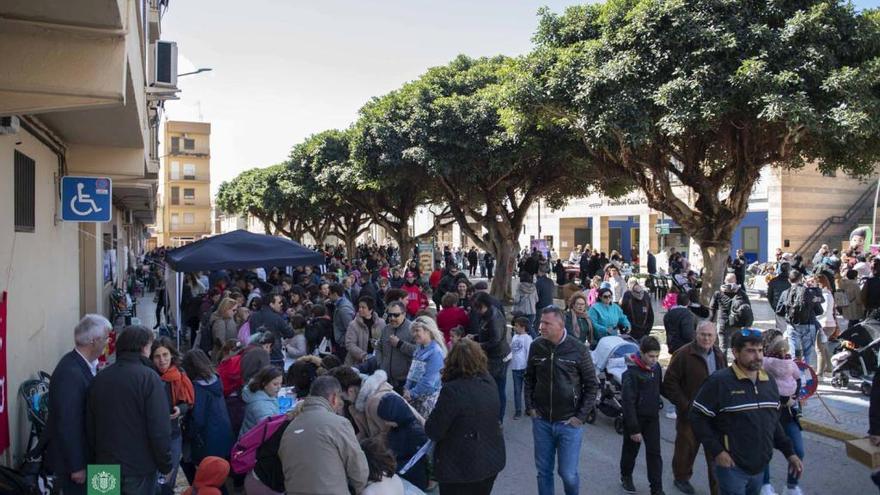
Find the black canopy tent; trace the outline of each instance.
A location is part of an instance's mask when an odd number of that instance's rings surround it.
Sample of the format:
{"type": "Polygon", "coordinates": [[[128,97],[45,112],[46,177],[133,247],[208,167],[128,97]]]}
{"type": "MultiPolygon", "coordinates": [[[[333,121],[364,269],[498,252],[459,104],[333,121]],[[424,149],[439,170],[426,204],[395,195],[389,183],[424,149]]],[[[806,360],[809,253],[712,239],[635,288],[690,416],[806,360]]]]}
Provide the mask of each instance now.
{"type": "Polygon", "coordinates": [[[166,290],[168,300],[176,302],[169,309],[174,314],[177,326],[178,346],[180,338],[180,301],[183,279],[183,273],[223,269],[246,269],[262,267],[287,266],[295,267],[302,266],[323,265],[325,261],[324,256],[289,239],[250,232],[243,230],[237,230],[228,233],[206,238],[166,252],[165,261],[169,269],[165,273],[167,289],[173,289],[173,295],[166,290]]]}

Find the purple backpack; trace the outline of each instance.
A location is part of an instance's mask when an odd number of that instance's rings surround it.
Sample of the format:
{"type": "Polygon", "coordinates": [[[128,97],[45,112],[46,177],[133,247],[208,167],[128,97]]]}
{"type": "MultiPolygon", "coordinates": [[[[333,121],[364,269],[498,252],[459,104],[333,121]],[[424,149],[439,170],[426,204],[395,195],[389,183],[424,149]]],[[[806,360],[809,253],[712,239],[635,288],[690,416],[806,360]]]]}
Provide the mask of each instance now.
{"type": "Polygon", "coordinates": [[[230,454],[230,465],[233,472],[237,474],[245,474],[254,468],[256,461],[257,449],[280,428],[279,427],[284,424],[286,417],[283,413],[279,415],[273,416],[264,419],[240,437],[233,447],[230,454]]]}

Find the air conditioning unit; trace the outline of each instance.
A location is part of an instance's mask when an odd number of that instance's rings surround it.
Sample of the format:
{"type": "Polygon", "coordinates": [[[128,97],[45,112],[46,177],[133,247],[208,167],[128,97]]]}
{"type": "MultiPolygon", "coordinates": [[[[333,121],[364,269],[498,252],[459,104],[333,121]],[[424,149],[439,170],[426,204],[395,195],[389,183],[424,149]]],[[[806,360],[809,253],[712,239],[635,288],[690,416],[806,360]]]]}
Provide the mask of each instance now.
{"type": "Polygon", "coordinates": [[[0,135],[10,135],[15,134],[19,131],[20,127],[20,121],[19,117],[15,116],[0,116],[0,135]]]}
{"type": "Polygon", "coordinates": [[[176,42],[166,41],[157,41],[156,46],[156,53],[155,82],[155,86],[177,88],[177,67],[178,51],[176,42]]]}

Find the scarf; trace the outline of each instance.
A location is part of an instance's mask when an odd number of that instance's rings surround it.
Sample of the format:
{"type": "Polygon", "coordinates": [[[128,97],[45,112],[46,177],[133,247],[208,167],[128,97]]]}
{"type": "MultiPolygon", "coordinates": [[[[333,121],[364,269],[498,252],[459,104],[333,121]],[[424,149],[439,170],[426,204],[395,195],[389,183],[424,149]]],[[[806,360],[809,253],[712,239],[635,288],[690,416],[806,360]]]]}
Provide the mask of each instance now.
{"type": "Polygon", "coordinates": [[[186,403],[190,405],[194,405],[194,389],[192,383],[188,377],[180,371],[177,367],[172,365],[161,375],[161,379],[165,382],[171,384],[171,397],[172,407],[180,403],[186,403]]]}

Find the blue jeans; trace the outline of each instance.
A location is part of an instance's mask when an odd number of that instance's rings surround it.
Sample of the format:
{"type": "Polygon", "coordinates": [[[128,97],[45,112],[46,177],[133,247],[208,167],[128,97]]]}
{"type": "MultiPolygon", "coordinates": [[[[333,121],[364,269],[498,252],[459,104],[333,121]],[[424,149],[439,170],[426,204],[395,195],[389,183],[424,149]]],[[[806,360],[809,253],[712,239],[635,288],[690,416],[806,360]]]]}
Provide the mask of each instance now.
{"type": "Polygon", "coordinates": [[[523,396],[523,386],[525,369],[521,370],[512,370],[513,386],[514,392],[515,414],[522,414],[523,410],[522,408],[523,396]]]}
{"type": "MultiPolygon", "coordinates": [[[[795,421],[790,421],[783,423],[783,428],[791,441],[796,454],[803,460],[804,456],[804,444],[801,429],[795,421]]],[[[788,471],[787,478],[787,488],[793,488],[798,486],[798,476],[792,474],[788,471]]],[[[763,484],[770,484],[770,475],[769,462],[764,471],[763,484]]]]}
{"type": "Polygon", "coordinates": [[[176,484],[176,479],[180,464],[182,453],[182,434],[174,438],[171,439],[171,458],[172,470],[169,474],[165,476],[165,484],[160,485],[159,495],[173,495],[176,484]]]}
{"type": "Polygon", "coordinates": [[[816,326],[811,323],[809,324],[795,324],[797,325],[788,324],[785,334],[789,341],[790,352],[797,357],[798,351],[802,356],[805,363],[810,363],[814,352],[816,337],[816,326]]]}
{"type": "Polygon", "coordinates": [[[759,472],[755,475],[751,475],[743,471],[739,467],[726,468],[716,465],[715,469],[719,487],[719,495],[759,495],[762,485],[763,474],[759,472]]]}
{"type": "Polygon", "coordinates": [[[554,495],[554,475],[553,470],[556,456],[558,451],[558,474],[562,478],[565,495],[577,495],[579,491],[579,482],[578,465],[583,433],[583,427],[571,426],[560,421],[552,423],[542,418],[534,417],[533,424],[534,453],[537,473],[538,495],[554,495]]]}
{"type": "Polygon", "coordinates": [[[506,394],[507,372],[510,362],[511,361],[501,362],[490,363],[490,373],[495,381],[498,389],[500,403],[499,418],[499,422],[503,422],[506,406],[506,394]]]}

